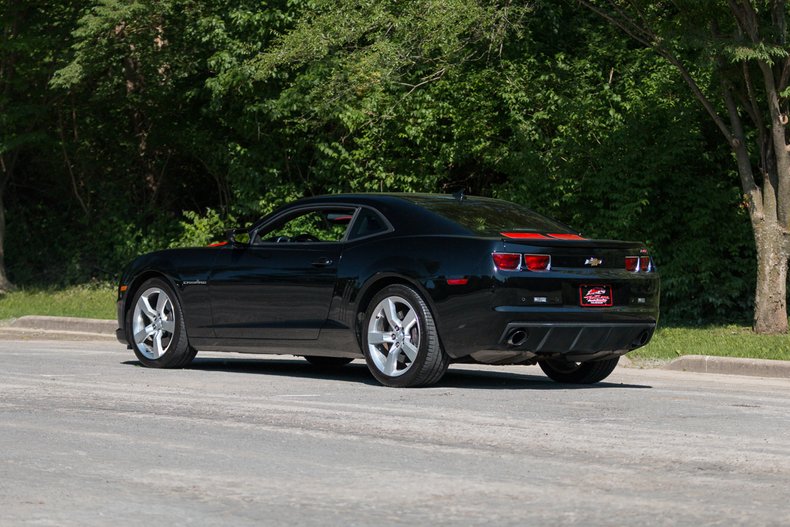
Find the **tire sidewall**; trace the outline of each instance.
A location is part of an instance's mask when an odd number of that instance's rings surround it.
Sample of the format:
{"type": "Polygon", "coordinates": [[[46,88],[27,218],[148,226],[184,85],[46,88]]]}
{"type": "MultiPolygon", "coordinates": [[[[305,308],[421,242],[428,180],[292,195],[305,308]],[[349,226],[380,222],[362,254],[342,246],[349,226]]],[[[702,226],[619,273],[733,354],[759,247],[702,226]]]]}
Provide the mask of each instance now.
{"type": "Polygon", "coordinates": [[[130,343],[136,357],[144,366],[156,368],[165,368],[174,366],[177,362],[181,361],[189,351],[189,346],[187,341],[183,315],[179,299],[172,287],[165,280],[158,278],[151,278],[143,282],[136,290],[126,315],[126,326],[127,338],[130,343]],[[157,359],[150,359],[144,356],[138,349],[133,334],[133,320],[135,307],[141,295],[147,290],[154,287],[158,288],[165,292],[171,301],[174,310],[175,326],[171,343],[167,351],[157,359]]]}
{"type": "Polygon", "coordinates": [[[411,287],[399,284],[395,284],[386,287],[376,294],[369,304],[364,318],[362,332],[362,350],[369,369],[375,378],[384,385],[392,387],[404,387],[413,385],[415,380],[420,374],[422,368],[427,358],[427,350],[434,335],[430,335],[426,317],[433,318],[426,303],[419,294],[411,287]],[[382,300],[392,296],[399,296],[408,301],[416,313],[420,327],[420,341],[417,356],[407,372],[399,376],[389,376],[380,371],[370,355],[368,341],[368,330],[370,319],[374,315],[373,311],[382,300]]]}
{"type": "Polygon", "coordinates": [[[561,362],[558,363],[556,359],[540,361],[539,365],[546,375],[556,382],[572,384],[591,384],[599,382],[607,377],[615,368],[619,360],[619,356],[611,358],[580,363],[573,369],[568,370],[559,367],[565,365],[561,362]]]}

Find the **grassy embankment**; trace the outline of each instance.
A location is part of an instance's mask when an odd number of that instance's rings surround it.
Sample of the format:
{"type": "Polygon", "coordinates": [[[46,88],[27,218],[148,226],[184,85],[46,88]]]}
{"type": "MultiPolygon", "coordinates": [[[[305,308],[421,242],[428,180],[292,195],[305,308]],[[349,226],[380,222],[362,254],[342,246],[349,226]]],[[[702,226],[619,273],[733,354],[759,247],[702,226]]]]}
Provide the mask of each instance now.
{"type": "Polygon", "coordinates": [[[670,360],[682,355],[707,355],[785,360],[790,360],[790,335],[755,335],[749,327],[729,325],[694,328],[684,327],[668,327],[659,329],[650,344],[629,354],[632,359],[649,359],[670,360]]]}
{"type": "MultiPolygon", "coordinates": [[[[629,354],[634,360],[670,360],[679,356],[691,354],[790,360],[790,336],[753,335],[749,327],[737,326],[714,326],[699,328],[677,327],[661,328],[648,346],[629,354]]],[[[17,291],[0,297],[0,320],[30,315],[70,316],[109,319],[115,318],[115,289],[113,285],[93,285],[54,290],[39,289],[17,291]]]]}
{"type": "Polygon", "coordinates": [[[25,289],[16,291],[0,296],[0,320],[30,315],[66,316],[104,319],[115,319],[115,308],[116,290],[114,285],[90,285],[88,286],[75,286],[63,289],[25,289]]]}

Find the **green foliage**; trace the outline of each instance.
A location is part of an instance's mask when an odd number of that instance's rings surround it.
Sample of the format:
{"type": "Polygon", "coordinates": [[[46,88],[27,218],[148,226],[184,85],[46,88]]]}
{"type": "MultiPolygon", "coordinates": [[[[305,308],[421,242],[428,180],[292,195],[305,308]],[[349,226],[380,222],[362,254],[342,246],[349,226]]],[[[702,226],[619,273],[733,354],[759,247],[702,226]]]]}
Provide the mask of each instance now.
{"type": "MultiPolygon", "coordinates": [[[[466,191],[518,201],[571,224],[592,236],[647,240],[662,272],[664,318],[680,321],[748,319],[754,279],[753,244],[735,173],[729,172],[729,155],[671,68],[642,51],[592,15],[569,4],[539,1],[516,7],[509,2],[474,0],[365,1],[285,0],[271,2],[212,0],[100,0],[87,3],[48,3],[49,20],[37,11],[19,55],[27,58],[24,81],[0,98],[2,120],[0,151],[19,154],[18,170],[6,192],[8,231],[6,255],[12,279],[21,284],[71,284],[113,278],[134,255],[163,247],[199,246],[222,239],[224,229],[247,225],[285,202],[307,195],[346,191],[466,191]]],[[[711,52],[702,46],[694,52],[702,56],[711,52]]]]}
{"type": "Polygon", "coordinates": [[[185,220],[180,221],[179,224],[182,230],[179,236],[171,242],[170,247],[196,247],[205,246],[212,242],[221,241],[219,235],[229,229],[237,227],[235,220],[228,217],[224,218],[216,211],[209,208],[203,216],[194,211],[184,211],[185,220]]]}

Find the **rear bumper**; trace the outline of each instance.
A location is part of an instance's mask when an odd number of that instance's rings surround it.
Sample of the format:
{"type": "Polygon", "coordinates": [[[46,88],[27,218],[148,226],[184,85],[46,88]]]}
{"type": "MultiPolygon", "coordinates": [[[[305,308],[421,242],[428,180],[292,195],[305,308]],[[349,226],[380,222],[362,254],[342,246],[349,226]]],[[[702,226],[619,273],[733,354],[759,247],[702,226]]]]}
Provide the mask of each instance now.
{"type": "Polygon", "coordinates": [[[444,350],[451,358],[460,359],[482,350],[500,351],[504,354],[520,353],[532,355],[578,357],[582,360],[611,355],[621,355],[647,344],[654,334],[658,317],[658,307],[617,306],[602,308],[585,308],[578,306],[546,307],[528,306],[500,306],[490,309],[483,298],[477,297],[451,303],[447,302],[440,305],[437,310],[439,328],[444,350]],[[524,331],[511,340],[515,331],[524,331]]]}
{"type": "Polygon", "coordinates": [[[537,354],[562,354],[568,358],[589,356],[603,352],[626,352],[644,345],[651,339],[656,327],[656,323],[626,322],[613,323],[605,322],[512,322],[507,324],[498,341],[498,346],[505,346],[508,350],[529,352],[537,354]]]}

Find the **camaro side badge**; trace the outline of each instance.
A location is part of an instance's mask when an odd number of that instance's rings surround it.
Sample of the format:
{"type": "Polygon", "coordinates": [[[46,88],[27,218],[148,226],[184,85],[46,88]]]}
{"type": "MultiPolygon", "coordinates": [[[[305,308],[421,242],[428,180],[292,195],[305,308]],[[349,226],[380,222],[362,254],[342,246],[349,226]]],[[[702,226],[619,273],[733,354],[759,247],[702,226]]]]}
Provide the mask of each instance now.
{"type": "Polygon", "coordinates": [[[604,262],[602,261],[604,260],[593,257],[591,258],[587,258],[584,263],[585,265],[589,265],[593,267],[601,266],[600,265],[604,262]]]}

